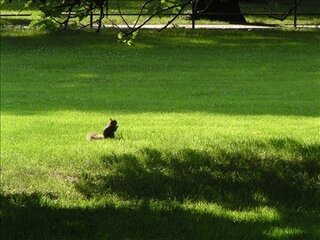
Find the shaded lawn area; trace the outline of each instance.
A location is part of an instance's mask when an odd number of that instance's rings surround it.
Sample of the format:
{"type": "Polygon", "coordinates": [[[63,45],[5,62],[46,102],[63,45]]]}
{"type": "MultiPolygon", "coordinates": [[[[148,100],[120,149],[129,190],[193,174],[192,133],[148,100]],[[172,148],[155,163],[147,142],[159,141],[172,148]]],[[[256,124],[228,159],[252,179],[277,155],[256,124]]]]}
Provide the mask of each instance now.
{"type": "Polygon", "coordinates": [[[115,30],[98,34],[87,32],[67,32],[51,33],[27,31],[1,31],[1,239],[320,239],[320,200],[319,77],[319,46],[320,34],[316,31],[191,31],[179,29],[162,32],[142,31],[133,47],[117,44],[115,30]],[[88,131],[100,129],[109,117],[117,117],[120,126],[114,141],[87,142],[85,138],[88,131]]]}
{"type": "Polygon", "coordinates": [[[3,90],[2,111],[17,114],[46,112],[62,110],[97,111],[105,111],[114,110],[127,113],[146,112],[201,112],[239,115],[248,114],[311,116],[318,116],[319,112],[319,77],[318,32],[263,31],[259,32],[233,31],[228,32],[210,31],[195,31],[178,30],[171,32],[169,31],[160,38],[154,36],[155,32],[142,32],[136,46],[132,48],[115,43],[117,34],[113,31],[99,35],[87,32],[71,32],[51,34],[42,34],[29,32],[12,34],[2,33],[2,86],[3,90]]]}
{"type": "Polygon", "coordinates": [[[86,170],[75,184],[75,188],[91,203],[92,207],[68,207],[54,206],[60,196],[53,193],[41,193],[37,192],[30,194],[18,193],[1,196],[2,211],[1,234],[6,239],[173,239],[319,239],[319,203],[320,199],[319,178],[320,167],[319,158],[319,145],[306,149],[295,141],[284,142],[274,141],[272,145],[277,148],[287,144],[299,151],[303,159],[299,161],[290,161],[282,159],[270,159],[260,158],[253,153],[247,155],[242,152],[211,154],[207,152],[185,149],[177,153],[168,152],[164,153],[154,149],[145,149],[138,155],[107,155],[101,158],[102,165],[89,173],[86,170]]]}

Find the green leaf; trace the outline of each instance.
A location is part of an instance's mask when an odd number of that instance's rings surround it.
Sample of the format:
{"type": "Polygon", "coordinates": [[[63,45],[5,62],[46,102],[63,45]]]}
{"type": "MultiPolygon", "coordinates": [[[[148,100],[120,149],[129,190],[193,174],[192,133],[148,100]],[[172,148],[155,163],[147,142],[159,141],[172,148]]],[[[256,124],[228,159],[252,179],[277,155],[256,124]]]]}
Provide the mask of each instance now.
{"type": "Polygon", "coordinates": [[[118,35],[118,39],[121,40],[124,38],[124,33],[123,32],[119,32],[118,35]]]}
{"type": "Polygon", "coordinates": [[[127,41],[127,45],[132,46],[133,44],[133,40],[131,39],[127,41]]]}

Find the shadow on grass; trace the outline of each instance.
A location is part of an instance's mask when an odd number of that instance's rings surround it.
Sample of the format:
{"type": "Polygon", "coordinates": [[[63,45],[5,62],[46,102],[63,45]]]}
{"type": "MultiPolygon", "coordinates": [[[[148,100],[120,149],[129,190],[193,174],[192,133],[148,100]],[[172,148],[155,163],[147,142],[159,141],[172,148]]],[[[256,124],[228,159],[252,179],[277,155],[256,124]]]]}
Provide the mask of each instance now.
{"type": "Polygon", "coordinates": [[[108,201],[96,207],[78,208],[66,208],[47,205],[48,199],[56,201],[56,196],[41,193],[1,195],[1,239],[276,239],[319,239],[319,227],[320,178],[319,145],[310,145],[306,146],[292,140],[286,140],[274,140],[264,145],[258,142],[259,148],[284,148],[291,149],[292,160],[280,156],[270,157],[262,157],[250,151],[240,153],[236,151],[201,151],[186,149],[175,152],[161,152],[155,149],[143,149],[140,153],[120,155],[109,154],[103,157],[99,168],[86,171],[75,188],[88,199],[102,200],[111,196],[117,196],[117,202],[108,201]],[[246,211],[256,211],[260,207],[274,208],[278,217],[268,219],[258,212],[256,218],[250,218],[250,214],[243,218],[238,218],[236,212],[240,215],[246,211]],[[207,209],[206,204],[200,212],[192,203],[215,204],[222,207],[222,213],[207,209]],[[224,213],[234,211],[231,215],[224,213]]]}
{"type": "Polygon", "coordinates": [[[281,239],[318,239],[319,235],[315,230],[319,220],[316,214],[289,213],[281,212],[279,220],[272,221],[252,220],[237,221],[230,217],[216,215],[209,212],[199,212],[183,208],[178,205],[169,202],[161,203],[164,209],[156,209],[146,202],[135,208],[130,208],[107,205],[103,207],[92,208],[58,208],[45,205],[42,201],[44,194],[35,193],[30,195],[26,194],[16,194],[1,196],[1,239],[120,239],[271,239],[278,238],[272,233],[276,230],[284,232],[281,239]]]}
{"type": "Polygon", "coordinates": [[[1,238],[4,239],[151,239],[172,239],[176,238],[185,239],[191,239],[215,232],[215,236],[219,237],[233,235],[227,230],[237,231],[241,233],[254,226],[254,231],[256,236],[260,236],[263,225],[259,224],[237,224],[205,214],[200,215],[189,213],[178,208],[174,208],[161,211],[155,211],[150,209],[147,205],[138,209],[123,209],[110,206],[91,210],[83,209],[56,209],[41,205],[40,200],[42,195],[36,194],[28,195],[20,194],[15,194],[1,198],[2,205],[1,224],[1,238]],[[208,232],[210,225],[219,230],[208,232]]]}
{"type": "Polygon", "coordinates": [[[9,28],[11,27],[13,29],[15,29],[15,27],[18,27],[14,25],[19,25],[17,26],[23,28],[23,26],[28,25],[30,24],[31,20],[27,18],[15,18],[9,17],[11,18],[7,17],[9,18],[2,18],[0,22],[0,26],[5,25],[3,26],[8,25],[7,28],[11,29],[9,28]]]}
{"type": "Polygon", "coordinates": [[[104,112],[108,111],[130,113],[153,112],[204,112],[237,115],[258,115],[262,114],[279,115],[319,116],[318,93],[315,79],[318,73],[318,67],[313,59],[317,59],[318,38],[315,32],[267,31],[248,32],[236,31],[191,31],[179,29],[157,34],[151,31],[141,31],[135,46],[130,48],[126,45],[116,44],[116,30],[111,30],[98,34],[83,31],[73,32],[44,33],[40,32],[10,33],[6,32],[2,33],[1,52],[4,60],[2,66],[2,111],[14,114],[28,115],[63,110],[95,111],[104,112]],[[20,65],[19,69],[14,68],[14,64],[20,65]],[[310,58],[303,61],[308,53],[310,58]]]}
{"type": "Polygon", "coordinates": [[[270,206],[311,209],[320,202],[320,145],[309,145],[305,146],[293,140],[287,139],[275,139],[263,147],[263,143],[256,143],[261,148],[265,148],[265,150],[287,148],[290,152],[290,159],[284,156],[278,155],[260,156],[258,152],[254,152],[249,149],[239,151],[219,150],[215,152],[184,149],[177,152],[169,152],[163,153],[155,149],[144,148],[139,154],[107,155],[102,158],[103,171],[97,175],[84,174],[83,179],[76,187],[88,198],[98,194],[116,193],[124,198],[151,199],[165,200],[170,199],[181,201],[188,199],[198,201],[214,202],[229,208],[234,209],[262,206],[266,204],[270,206]]]}

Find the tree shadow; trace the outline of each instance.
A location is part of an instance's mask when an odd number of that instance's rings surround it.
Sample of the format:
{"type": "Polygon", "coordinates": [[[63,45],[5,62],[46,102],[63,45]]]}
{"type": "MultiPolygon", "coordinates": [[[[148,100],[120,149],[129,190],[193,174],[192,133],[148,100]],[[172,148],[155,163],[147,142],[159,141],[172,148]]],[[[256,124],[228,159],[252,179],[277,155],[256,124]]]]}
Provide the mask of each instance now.
{"type": "Polygon", "coordinates": [[[184,149],[177,152],[169,152],[163,153],[156,149],[144,148],[139,154],[107,155],[101,159],[104,171],[94,174],[84,174],[81,182],[76,185],[77,189],[89,198],[98,194],[115,193],[125,198],[149,199],[157,199],[161,200],[174,199],[181,201],[188,199],[198,201],[214,202],[229,208],[234,209],[263,206],[267,203],[270,206],[311,209],[320,202],[319,174],[320,170],[320,145],[305,145],[290,139],[275,139],[267,143],[260,143],[260,148],[270,149],[270,147],[277,150],[284,147],[292,152],[293,159],[287,159],[283,156],[261,156],[256,152],[249,150],[239,151],[221,150],[215,152],[184,149]]]}
{"type": "MultiPolygon", "coordinates": [[[[195,212],[184,209],[179,206],[166,202],[163,209],[155,209],[147,202],[142,203],[139,207],[133,208],[117,207],[113,205],[107,205],[103,207],[89,208],[69,208],[46,206],[42,201],[44,194],[36,193],[31,194],[21,194],[1,195],[1,239],[100,239],[219,239],[275,239],[269,234],[276,226],[276,229],[299,229],[299,232],[285,236],[281,239],[316,239],[317,235],[310,233],[307,225],[306,229],[302,224],[292,223],[292,221],[286,222],[288,217],[280,216],[283,220],[279,222],[248,221],[238,222],[223,216],[218,216],[205,212],[195,212]]],[[[299,213],[300,218],[306,217],[299,213]]],[[[315,223],[320,223],[317,219],[315,223]]],[[[310,221],[310,214],[308,218],[310,221]]]]}
{"type": "Polygon", "coordinates": [[[28,17],[23,18],[19,17],[20,18],[15,18],[11,17],[5,18],[2,17],[2,18],[0,22],[0,27],[2,27],[4,25],[9,25],[6,27],[10,29],[10,26],[13,30],[16,26],[15,25],[21,26],[21,28],[26,25],[29,25],[32,20],[27,18],[28,17]]]}
{"type": "Polygon", "coordinates": [[[293,157],[289,160],[280,154],[273,157],[263,157],[248,149],[241,152],[221,149],[209,151],[186,149],[173,152],[161,152],[157,149],[145,148],[135,154],[109,154],[102,157],[100,166],[95,169],[88,169],[74,186],[78,190],[88,201],[108,199],[105,203],[89,207],[65,207],[53,204],[59,197],[51,193],[15,194],[1,194],[1,239],[280,239],[319,239],[318,227],[320,223],[319,215],[320,189],[319,185],[320,157],[320,145],[305,145],[290,139],[275,139],[268,142],[259,142],[255,144],[263,150],[287,148],[293,157]],[[205,204],[202,210],[195,207],[198,203],[218,205],[223,213],[207,210],[205,204]],[[257,209],[272,208],[277,217],[265,219],[257,209]],[[257,210],[260,217],[249,218],[257,210]],[[244,218],[237,219],[235,214],[245,214],[244,218]],[[109,199],[110,195],[117,198],[114,201],[109,199]]]}

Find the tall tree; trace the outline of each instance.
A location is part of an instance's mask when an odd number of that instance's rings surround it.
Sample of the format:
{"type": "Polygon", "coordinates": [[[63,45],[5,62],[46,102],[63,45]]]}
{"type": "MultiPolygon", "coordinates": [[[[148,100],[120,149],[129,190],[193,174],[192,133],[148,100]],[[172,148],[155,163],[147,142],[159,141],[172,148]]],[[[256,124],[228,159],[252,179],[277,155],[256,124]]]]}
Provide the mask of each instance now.
{"type": "Polygon", "coordinates": [[[239,5],[239,0],[200,0],[196,2],[195,1],[195,6],[194,6],[196,14],[195,18],[198,19],[205,19],[225,21],[232,23],[246,23],[246,21],[244,17],[241,12],[239,5]]]}

